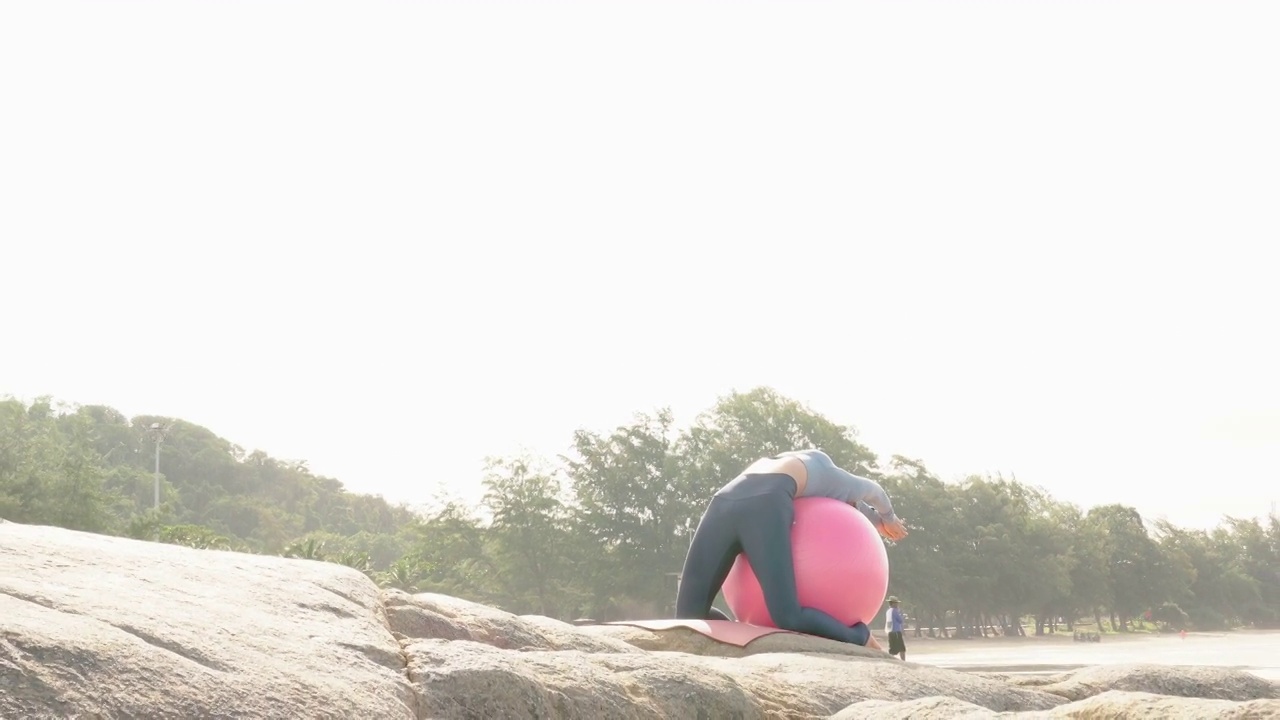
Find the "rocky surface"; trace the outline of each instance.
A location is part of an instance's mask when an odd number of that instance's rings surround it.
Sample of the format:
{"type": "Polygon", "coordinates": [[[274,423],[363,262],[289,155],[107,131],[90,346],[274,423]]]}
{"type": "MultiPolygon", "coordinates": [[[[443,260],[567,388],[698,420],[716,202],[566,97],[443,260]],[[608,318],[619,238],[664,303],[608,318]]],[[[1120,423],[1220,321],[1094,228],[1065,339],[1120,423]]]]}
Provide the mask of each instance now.
{"type": "Polygon", "coordinates": [[[1110,690],[1143,692],[1174,696],[1239,701],[1280,696],[1272,694],[1275,684],[1257,676],[1225,668],[1209,667],[1176,667],[1144,664],[1090,667],[1051,676],[1013,678],[1009,681],[1025,686],[1032,686],[1074,700],[1089,698],[1110,690]]]}
{"type": "Polygon", "coordinates": [[[415,694],[405,675],[402,648],[387,629],[378,589],[362,573],[332,564],[179,547],[47,528],[0,523],[0,718],[89,716],[116,717],[416,717],[415,694]]]}
{"type": "Polygon", "coordinates": [[[671,651],[700,655],[710,655],[724,657],[739,657],[764,653],[817,652],[827,654],[879,659],[885,659],[883,653],[862,647],[815,637],[789,633],[777,633],[765,635],[751,642],[744,647],[714,641],[701,633],[685,628],[656,631],[629,625],[595,625],[577,628],[587,634],[616,639],[641,649],[671,651]]]}
{"type": "Polygon", "coordinates": [[[509,650],[578,650],[587,652],[642,653],[640,648],[603,635],[597,637],[583,632],[573,625],[542,616],[518,616],[483,605],[443,595],[428,593],[412,595],[393,589],[385,591],[383,596],[390,629],[399,636],[410,639],[467,640],[509,650]]]}
{"type": "Polygon", "coordinates": [[[1280,717],[1277,684],[1228,669],[1139,666],[1099,667],[1040,677],[1000,677],[898,662],[881,653],[792,634],[767,635],[744,648],[717,643],[687,628],[658,631],[618,625],[580,627],[541,617],[521,616],[444,595],[381,591],[362,574],[338,565],[171,546],[0,522],[0,718],[94,717],[99,718],[750,718],[1019,717],[1074,718],[1149,717],[1244,718],[1280,717]]]}

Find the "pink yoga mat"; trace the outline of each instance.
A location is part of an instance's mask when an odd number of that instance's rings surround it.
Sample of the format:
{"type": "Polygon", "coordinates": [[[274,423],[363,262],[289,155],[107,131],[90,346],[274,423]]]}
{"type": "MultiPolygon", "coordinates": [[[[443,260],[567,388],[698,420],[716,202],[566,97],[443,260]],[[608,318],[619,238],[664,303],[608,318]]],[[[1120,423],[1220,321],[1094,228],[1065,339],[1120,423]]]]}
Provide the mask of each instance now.
{"type": "Polygon", "coordinates": [[[716,641],[743,647],[754,640],[769,634],[791,632],[779,629],[723,620],[703,620],[657,619],[655,620],[631,620],[606,622],[607,625],[623,625],[658,631],[680,628],[686,628],[700,633],[716,641]]]}

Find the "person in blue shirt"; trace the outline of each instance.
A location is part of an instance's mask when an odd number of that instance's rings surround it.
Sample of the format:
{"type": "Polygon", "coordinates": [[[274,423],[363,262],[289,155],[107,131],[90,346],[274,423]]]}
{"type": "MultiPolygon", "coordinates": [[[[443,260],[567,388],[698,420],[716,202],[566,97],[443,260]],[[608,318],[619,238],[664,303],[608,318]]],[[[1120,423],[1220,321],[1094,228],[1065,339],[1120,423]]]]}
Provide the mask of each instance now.
{"type": "Polygon", "coordinates": [[[887,613],[886,631],[887,629],[889,647],[888,652],[891,656],[899,656],[901,660],[905,661],[906,655],[906,649],[904,637],[905,617],[900,608],[900,600],[895,596],[890,596],[888,600],[890,607],[887,613]]]}
{"type": "Polygon", "coordinates": [[[770,617],[778,628],[881,649],[864,622],[848,627],[824,611],[800,605],[795,578],[790,533],[794,518],[794,499],[801,497],[829,497],[856,506],[887,539],[898,541],[908,535],[904,524],[895,514],[889,497],[878,483],[852,474],[836,466],[827,454],[817,449],[782,453],[758,460],[714,494],[695,531],[683,566],[676,605],[677,619],[730,619],[712,606],[738,554],[745,554],[761,587],[770,617]]]}

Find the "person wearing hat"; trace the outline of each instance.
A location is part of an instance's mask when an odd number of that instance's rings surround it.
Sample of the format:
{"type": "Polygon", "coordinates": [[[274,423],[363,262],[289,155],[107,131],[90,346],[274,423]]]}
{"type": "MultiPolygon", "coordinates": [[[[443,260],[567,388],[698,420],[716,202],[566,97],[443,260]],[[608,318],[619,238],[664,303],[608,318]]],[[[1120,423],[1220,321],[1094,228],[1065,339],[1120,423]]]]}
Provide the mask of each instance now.
{"type": "Polygon", "coordinates": [[[905,662],[906,656],[906,649],[904,637],[905,617],[899,607],[900,601],[896,596],[889,596],[888,601],[890,607],[886,614],[886,629],[889,644],[888,653],[892,656],[898,656],[905,662]]]}

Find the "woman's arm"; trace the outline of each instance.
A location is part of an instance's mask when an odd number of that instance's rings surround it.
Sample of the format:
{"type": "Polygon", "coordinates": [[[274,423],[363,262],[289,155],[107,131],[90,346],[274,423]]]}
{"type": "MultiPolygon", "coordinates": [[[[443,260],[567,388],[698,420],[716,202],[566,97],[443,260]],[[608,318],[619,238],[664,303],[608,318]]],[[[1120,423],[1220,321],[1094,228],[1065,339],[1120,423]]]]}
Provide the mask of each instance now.
{"type": "Polygon", "coordinates": [[[879,531],[883,526],[883,521],[878,511],[865,502],[855,501],[853,504],[879,531]]]}
{"type": "Polygon", "coordinates": [[[891,522],[897,520],[890,498],[880,484],[870,479],[857,476],[833,465],[829,471],[837,475],[841,484],[848,488],[849,496],[848,502],[855,505],[864,504],[874,509],[885,522],[891,522]]]}
{"type": "Polygon", "coordinates": [[[840,468],[834,466],[830,469],[840,475],[841,482],[851,488],[851,497],[849,502],[862,511],[872,522],[881,535],[892,541],[899,541],[906,537],[908,532],[903,522],[896,516],[889,496],[880,484],[870,479],[854,475],[840,468]],[[877,517],[873,518],[867,511],[875,512],[877,517]]]}
{"type": "Polygon", "coordinates": [[[873,480],[855,475],[835,465],[829,456],[818,449],[793,453],[805,459],[807,474],[805,495],[827,497],[851,504],[866,514],[882,535],[891,540],[898,541],[908,535],[905,526],[895,513],[890,498],[881,485],[873,480]],[[876,513],[873,518],[863,506],[876,513]]]}

